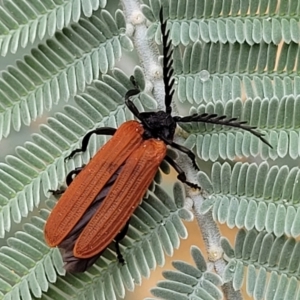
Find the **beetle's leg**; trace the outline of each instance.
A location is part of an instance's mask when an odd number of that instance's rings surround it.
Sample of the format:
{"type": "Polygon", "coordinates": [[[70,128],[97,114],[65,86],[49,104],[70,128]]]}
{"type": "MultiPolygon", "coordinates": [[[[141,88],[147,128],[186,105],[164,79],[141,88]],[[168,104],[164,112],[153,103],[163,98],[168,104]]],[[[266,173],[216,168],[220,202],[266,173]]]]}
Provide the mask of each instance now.
{"type": "Polygon", "coordinates": [[[190,182],[186,180],[186,175],[185,173],[180,167],[171,157],[167,156],[166,155],[165,160],[178,172],[177,179],[191,187],[197,189],[201,190],[201,188],[196,184],[190,182]]]}
{"type": "Polygon", "coordinates": [[[84,164],[82,167],[78,167],[71,171],[71,173],[70,171],[66,177],[66,182],[67,186],[69,186],[73,180],[73,178],[74,180],[73,175],[76,175],[77,176],[85,166],[84,164]]]}
{"type": "Polygon", "coordinates": [[[87,133],[84,137],[82,141],[82,147],[74,150],[70,153],[71,154],[64,159],[67,160],[71,158],[77,153],[86,151],[89,140],[92,134],[103,135],[114,135],[117,129],[109,127],[104,127],[102,128],[98,128],[87,133]]]}
{"type": "Polygon", "coordinates": [[[123,265],[125,264],[125,261],[122,255],[120,250],[119,243],[125,236],[127,233],[129,227],[130,219],[129,219],[126,224],[123,228],[117,235],[115,238],[116,244],[116,252],[119,263],[123,265]]]}
{"type": "Polygon", "coordinates": [[[51,189],[47,191],[50,193],[52,193],[53,196],[57,196],[63,194],[64,193],[66,189],[64,188],[59,188],[61,189],[53,190],[51,189]]]}
{"type": "MultiPolygon", "coordinates": [[[[81,166],[83,167],[78,167],[74,170],[68,173],[68,175],[66,177],[66,182],[67,186],[69,186],[73,180],[73,175],[78,175],[82,169],[83,169],[85,165],[81,166]]],[[[60,188],[62,189],[54,190],[47,190],[50,192],[54,195],[59,195],[64,193],[66,189],[64,188],[60,188]]]]}
{"type": "Polygon", "coordinates": [[[196,163],[195,156],[195,154],[189,149],[183,146],[167,140],[161,136],[158,136],[168,145],[169,145],[174,148],[184,153],[190,158],[195,169],[199,171],[200,170],[196,163]]]}

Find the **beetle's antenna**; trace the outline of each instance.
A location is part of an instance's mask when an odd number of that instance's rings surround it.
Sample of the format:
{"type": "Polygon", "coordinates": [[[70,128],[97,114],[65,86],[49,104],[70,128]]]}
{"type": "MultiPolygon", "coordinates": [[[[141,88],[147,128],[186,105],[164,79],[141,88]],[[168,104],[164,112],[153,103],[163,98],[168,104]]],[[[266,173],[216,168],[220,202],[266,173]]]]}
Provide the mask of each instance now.
{"type": "Polygon", "coordinates": [[[163,9],[161,6],[160,13],[161,31],[162,35],[163,53],[163,78],[165,89],[165,101],[166,113],[171,114],[172,109],[171,106],[172,99],[174,92],[174,91],[173,87],[175,79],[171,79],[173,74],[174,70],[172,67],[173,61],[172,57],[173,51],[171,48],[171,40],[169,40],[169,33],[171,32],[166,30],[167,23],[168,22],[163,20],[163,9]]]}
{"type": "Polygon", "coordinates": [[[270,147],[272,148],[272,147],[268,141],[264,138],[264,134],[259,132],[255,130],[257,127],[248,125],[246,125],[247,121],[237,121],[237,118],[232,118],[228,119],[225,115],[220,116],[216,114],[212,114],[205,113],[198,115],[199,114],[194,114],[190,116],[182,117],[177,116],[173,117],[174,121],[183,123],[194,122],[199,122],[208,123],[233,127],[242,129],[249,132],[257,137],[264,143],[270,147]]]}
{"type": "MultiPolygon", "coordinates": [[[[140,91],[137,87],[136,89],[132,89],[128,91],[125,95],[125,103],[130,111],[134,114],[134,116],[140,120],[142,120],[142,119],[139,112],[137,108],[134,104],[129,98],[140,93],[140,91]]],[[[135,77],[131,76],[130,80],[134,80],[134,78],[135,77]]]]}

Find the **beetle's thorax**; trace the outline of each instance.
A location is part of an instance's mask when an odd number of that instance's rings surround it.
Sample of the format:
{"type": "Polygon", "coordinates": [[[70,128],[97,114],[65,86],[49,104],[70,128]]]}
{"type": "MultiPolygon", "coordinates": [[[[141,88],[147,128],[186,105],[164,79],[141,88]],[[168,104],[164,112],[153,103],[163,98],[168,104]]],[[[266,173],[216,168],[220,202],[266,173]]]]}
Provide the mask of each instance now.
{"type": "Polygon", "coordinates": [[[147,112],[139,114],[142,118],[141,117],[141,121],[144,127],[145,132],[144,132],[143,136],[145,139],[154,138],[159,138],[164,139],[170,141],[174,140],[173,139],[176,127],[176,123],[173,119],[171,115],[163,111],[160,111],[156,112],[147,112]]]}

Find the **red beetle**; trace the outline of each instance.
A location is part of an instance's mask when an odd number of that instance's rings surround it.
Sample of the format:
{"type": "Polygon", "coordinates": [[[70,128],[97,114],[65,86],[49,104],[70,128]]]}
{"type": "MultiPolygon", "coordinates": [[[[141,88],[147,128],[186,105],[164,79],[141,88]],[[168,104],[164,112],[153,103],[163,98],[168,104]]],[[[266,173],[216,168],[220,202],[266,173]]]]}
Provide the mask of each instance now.
{"type": "Polygon", "coordinates": [[[117,129],[111,128],[99,128],[88,133],[83,139],[82,148],[72,152],[68,158],[72,157],[75,153],[86,150],[89,139],[93,133],[113,136],[97,153],[86,166],[72,171],[67,178],[68,187],[52,211],[45,226],[45,239],[48,245],[52,247],[57,246],[63,250],[63,258],[67,271],[76,272],[82,272],[92,265],[111,242],[116,239],[116,250],[119,261],[124,262],[119,247],[119,241],[125,236],[130,218],[153,179],[161,163],[164,159],[178,171],[178,179],[193,188],[200,188],[195,184],[187,181],[185,174],[177,164],[166,154],[167,144],[188,155],[192,161],[195,168],[198,169],[195,160],[195,155],[188,149],[173,142],[174,133],[178,122],[202,122],[237,127],[248,131],[260,138],[264,143],[269,144],[255,128],[247,125],[243,122],[239,122],[236,118],[228,119],[224,116],[218,116],[214,114],[196,114],[184,117],[171,116],[171,102],[174,91],[173,87],[174,81],[173,76],[171,43],[168,39],[170,33],[166,31],[166,22],[163,22],[162,9],[160,14],[163,43],[163,72],[165,88],[165,111],[140,113],[130,99],[130,97],[140,92],[138,88],[128,91],[125,96],[125,104],[139,121],[127,121],[117,129]],[[78,175],[72,180],[74,174],[78,175]]]}

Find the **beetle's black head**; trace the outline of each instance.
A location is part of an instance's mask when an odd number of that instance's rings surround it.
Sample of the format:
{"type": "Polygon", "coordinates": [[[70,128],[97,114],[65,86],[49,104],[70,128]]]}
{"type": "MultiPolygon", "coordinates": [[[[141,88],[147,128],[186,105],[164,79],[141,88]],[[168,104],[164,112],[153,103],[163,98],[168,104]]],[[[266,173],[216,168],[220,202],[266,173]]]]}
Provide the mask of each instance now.
{"type": "Polygon", "coordinates": [[[166,140],[171,142],[173,139],[176,127],[176,123],[173,119],[171,115],[163,111],[160,111],[156,112],[148,112],[140,113],[140,119],[144,127],[145,132],[144,133],[144,137],[145,139],[152,138],[161,138],[162,140],[166,140]]]}

